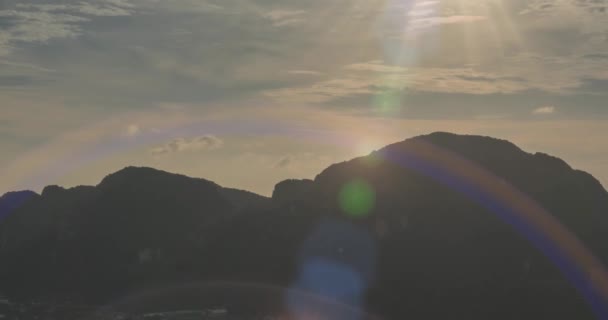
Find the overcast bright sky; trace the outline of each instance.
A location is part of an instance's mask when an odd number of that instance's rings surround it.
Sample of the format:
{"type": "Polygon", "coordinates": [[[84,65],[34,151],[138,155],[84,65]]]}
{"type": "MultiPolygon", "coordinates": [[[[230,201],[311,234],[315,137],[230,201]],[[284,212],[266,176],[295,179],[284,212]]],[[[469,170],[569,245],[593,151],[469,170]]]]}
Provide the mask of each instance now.
{"type": "Polygon", "coordinates": [[[527,151],[541,151],[559,156],[577,168],[590,172],[608,186],[608,0],[223,0],[1,0],[0,5],[0,192],[19,189],[41,190],[44,185],[96,184],[107,174],[128,165],[148,166],[212,180],[222,185],[270,194],[275,183],[286,178],[311,178],[328,165],[419,134],[441,131],[490,135],[513,141],[527,151]]]}

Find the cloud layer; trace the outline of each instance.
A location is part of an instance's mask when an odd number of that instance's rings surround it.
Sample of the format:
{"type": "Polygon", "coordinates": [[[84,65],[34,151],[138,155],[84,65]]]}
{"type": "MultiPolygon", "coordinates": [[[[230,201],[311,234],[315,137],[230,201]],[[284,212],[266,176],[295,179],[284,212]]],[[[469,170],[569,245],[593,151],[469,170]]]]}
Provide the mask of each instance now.
{"type": "MultiPolygon", "coordinates": [[[[330,161],[300,155],[293,144],[315,154],[331,154],[331,159],[342,160],[354,154],[334,151],[343,141],[327,141],[325,130],[370,127],[353,136],[389,142],[380,132],[391,129],[394,140],[425,131],[424,120],[450,130],[453,122],[468,121],[466,127],[486,126],[490,123],[509,123],[497,131],[487,130],[482,132],[528,142],[509,127],[520,122],[546,126],[558,122],[582,126],[578,121],[608,121],[608,17],[606,0],[281,0],[5,0],[0,2],[0,145],[4,153],[0,165],[21,166],[22,172],[32,171],[25,164],[49,162],[49,152],[60,158],[55,166],[65,165],[74,145],[92,145],[80,158],[93,159],[104,151],[95,149],[106,137],[110,142],[102,148],[127,150],[136,154],[130,161],[191,170],[198,151],[215,149],[205,157],[218,157],[217,164],[225,166],[244,152],[223,139],[241,139],[252,145],[265,138],[273,141],[271,150],[252,157],[267,169],[266,189],[287,170],[294,176],[312,174],[330,161]],[[156,116],[153,125],[133,115],[156,116]],[[288,128],[298,132],[279,144],[288,128]],[[203,121],[205,126],[192,128],[192,122],[203,121]],[[111,130],[99,125],[110,122],[115,123],[111,130]],[[251,119],[262,119],[263,125],[253,125],[251,119]],[[46,152],[31,156],[39,148],[46,152]],[[207,131],[222,137],[206,136],[207,131]]],[[[587,157],[590,166],[601,167],[604,160],[595,155],[587,157]]],[[[596,150],[606,150],[605,141],[590,141],[596,150]]],[[[598,125],[593,127],[607,136],[606,128],[598,125]]],[[[242,181],[256,181],[261,177],[247,176],[242,181]]],[[[530,129],[528,135],[539,135],[530,129]]]]}
{"type": "MultiPolygon", "coordinates": [[[[56,70],[45,83],[49,94],[65,96],[81,103],[128,108],[144,107],[152,103],[184,103],[252,99],[269,99],[277,104],[294,103],[319,105],[340,104],[344,98],[370,100],[389,91],[410,91],[473,95],[520,95],[535,91],[545,95],[560,94],[575,95],[604,94],[608,78],[605,55],[608,19],[605,2],[572,0],[497,1],[493,0],[391,1],[338,0],[333,4],[317,1],[310,2],[238,0],[233,2],[178,0],[156,1],[126,0],[69,0],[56,3],[11,0],[0,8],[0,57],[13,64],[11,78],[5,81],[12,87],[28,87],[29,82],[13,80],[40,77],[33,69],[14,70],[18,64],[56,70]]],[[[0,64],[0,73],[7,66],[0,64]]]]}
{"type": "Polygon", "coordinates": [[[534,110],[533,109],[533,114],[540,115],[552,114],[556,111],[555,107],[551,106],[544,106],[546,107],[541,107],[534,110]]]}
{"type": "Polygon", "coordinates": [[[223,145],[223,141],[220,139],[212,135],[207,135],[203,136],[188,138],[177,138],[172,140],[164,145],[152,148],[150,151],[153,155],[163,155],[172,153],[185,152],[199,151],[206,150],[211,150],[219,148],[223,145]]]}

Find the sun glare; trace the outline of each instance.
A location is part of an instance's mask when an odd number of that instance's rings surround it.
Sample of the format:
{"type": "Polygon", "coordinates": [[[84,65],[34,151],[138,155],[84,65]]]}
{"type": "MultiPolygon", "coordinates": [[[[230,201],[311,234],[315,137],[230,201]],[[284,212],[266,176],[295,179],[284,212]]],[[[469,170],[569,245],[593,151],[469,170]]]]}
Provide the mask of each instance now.
{"type": "Polygon", "coordinates": [[[383,144],[377,141],[373,140],[362,140],[361,142],[357,143],[355,150],[355,152],[358,156],[362,156],[367,155],[379,149],[383,144]]]}

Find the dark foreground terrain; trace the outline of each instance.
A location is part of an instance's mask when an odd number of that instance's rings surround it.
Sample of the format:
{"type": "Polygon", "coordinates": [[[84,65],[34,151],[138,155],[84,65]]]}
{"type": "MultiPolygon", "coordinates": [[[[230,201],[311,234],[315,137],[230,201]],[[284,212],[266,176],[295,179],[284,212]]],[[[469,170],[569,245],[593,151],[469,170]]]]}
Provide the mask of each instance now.
{"type": "MultiPolygon", "coordinates": [[[[361,318],[374,316],[389,319],[593,319],[602,312],[605,301],[592,298],[600,295],[579,263],[585,258],[577,243],[592,251],[598,263],[608,263],[608,193],[595,178],[548,154],[529,154],[508,142],[486,137],[436,133],[393,144],[366,156],[330,166],[312,180],[291,180],[278,183],[271,198],[220,186],[212,182],[145,168],[129,167],[108,176],[96,186],[84,186],[68,189],[48,185],[40,195],[27,191],[4,194],[0,202],[0,291],[11,301],[0,306],[0,314],[6,319],[70,319],[92,317],[104,310],[119,318],[170,310],[226,308],[232,314],[262,317],[309,317],[303,310],[314,309],[298,295],[309,295],[328,304],[367,313],[336,313],[328,318],[361,318]],[[81,312],[55,314],[47,310],[61,305],[88,306],[81,312]],[[33,309],[33,302],[50,307],[39,313],[26,315],[22,309],[33,309]],[[564,237],[550,222],[559,222],[571,235],[564,237]]],[[[324,306],[319,314],[331,314],[324,306]]]]}

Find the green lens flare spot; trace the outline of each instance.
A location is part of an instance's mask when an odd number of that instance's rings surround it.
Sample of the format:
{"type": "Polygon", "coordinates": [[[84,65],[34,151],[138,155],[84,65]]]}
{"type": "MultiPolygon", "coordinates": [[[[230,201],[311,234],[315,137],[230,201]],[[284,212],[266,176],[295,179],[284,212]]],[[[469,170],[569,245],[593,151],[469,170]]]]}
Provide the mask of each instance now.
{"type": "Polygon", "coordinates": [[[343,212],[350,216],[358,218],[368,216],[375,204],[375,193],[373,189],[369,184],[362,180],[356,179],[344,185],[339,194],[339,204],[343,212]]]}
{"type": "Polygon", "coordinates": [[[391,91],[387,91],[376,95],[373,99],[373,105],[378,113],[385,115],[392,115],[398,113],[401,102],[401,97],[399,93],[391,91]]]}

